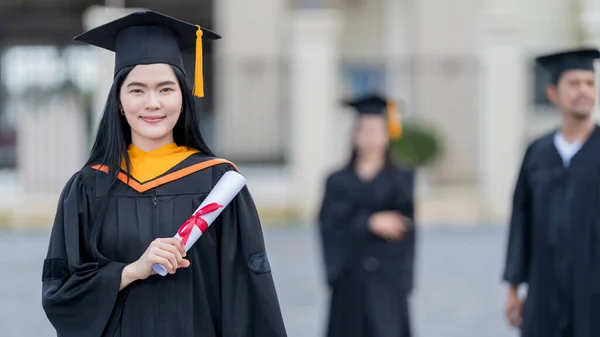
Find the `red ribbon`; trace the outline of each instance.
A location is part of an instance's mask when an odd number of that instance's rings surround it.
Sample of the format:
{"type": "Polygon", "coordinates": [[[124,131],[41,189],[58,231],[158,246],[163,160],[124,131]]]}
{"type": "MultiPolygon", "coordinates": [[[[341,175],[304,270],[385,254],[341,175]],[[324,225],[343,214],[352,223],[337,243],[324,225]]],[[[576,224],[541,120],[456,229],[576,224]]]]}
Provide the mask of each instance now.
{"type": "Polygon", "coordinates": [[[223,207],[217,203],[211,203],[206,205],[199,210],[193,214],[188,219],[179,229],[177,233],[182,239],[181,243],[185,246],[194,227],[194,226],[198,227],[201,231],[203,233],[208,229],[209,225],[201,216],[206,214],[211,213],[223,207]]]}

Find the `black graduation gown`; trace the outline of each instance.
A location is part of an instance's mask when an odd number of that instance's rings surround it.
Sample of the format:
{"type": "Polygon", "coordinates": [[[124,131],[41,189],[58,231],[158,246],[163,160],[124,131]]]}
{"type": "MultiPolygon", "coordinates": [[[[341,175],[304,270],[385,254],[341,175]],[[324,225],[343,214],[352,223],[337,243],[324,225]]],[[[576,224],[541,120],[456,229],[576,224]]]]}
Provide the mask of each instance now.
{"type": "Polygon", "coordinates": [[[510,224],[506,264],[503,279],[513,285],[527,284],[528,291],[524,306],[522,337],[600,337],[600,128],[596,128],[566,168],[553,142],[553,134],[547,135],[533,142],[527,149],[520,171],[513,198],[513,209],[510,224]]]}
{"type": "Polygon", "coordinates": [[[411,335],[408,298],[413,286],[413,269],[415,249],[415,227],[411,223],[411,228],[402,240],[389,242],[371,233],[368,229],[368,218],[374,213],[379,211],[394,210],[413,220],[414,213],[413,196],[413,174],[390,165],[369,182],[361,181],[352,168],[347,168],[334,173],[327,178],[325,192],[319,216],[319,223],[327,280],[331,289],[331,298],[327,337],[407,337],[411,335]]]}
{"type": "Polygon", "coordinates": [[[60,337],[138,337],[168,336],[189,337],[287,336],[284,325],[264,244],[261,225],[251,196],[246,186],[187,253],[191,266],[164,277],[154,275],[145,280],[135,282],[119,292],[122,269],[128,264],[137,260],[156,237],[173,237],[179,228],[196,209],[224,173],[234,168],[230,165],[222,164],[198,170],[198,165],[210,158],[195,153],[161,177],[143,184],[134,181],[127,185],[120,180],[113,189],[103,226],[99,247],[107,261],[96,261],[91,258],[85,243],[92,221],[107,190],[108,175],[104,172],[88,167],[75,174],[66,185],[59,201],[58,208],[43,269],[43,309],[60,337]]]}

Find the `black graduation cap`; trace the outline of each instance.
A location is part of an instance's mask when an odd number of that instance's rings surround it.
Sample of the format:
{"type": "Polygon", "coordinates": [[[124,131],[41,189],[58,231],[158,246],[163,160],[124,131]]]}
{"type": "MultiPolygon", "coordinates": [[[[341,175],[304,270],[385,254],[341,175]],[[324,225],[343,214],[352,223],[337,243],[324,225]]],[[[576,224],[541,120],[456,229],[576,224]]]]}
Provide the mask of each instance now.
{"type": "Polygon", "coordinates": [[[388,130],[391,139],[397,140],[401,138],[402,130],[401,116],[396,103],[380,94],[373,93],[358,98],[345,100],[342,101],[343,105],[354,108],[359,115],[381,115],[387,118],[388,130]]]}
{"type": "Polygon", "coordinates": [[[79,41],[115,52],[115,65],[114,74],[116,75],[122,68],[142,64],[165,63],[178,67],[185,74],[181,52],[196,47],[196,58],[194,82],[194,96],[203,97],[202,64],[202,42],[221,38],[218,34],[196,25],[150,10],[138,11],[90,30],[75,37],[74,41],[79,41]]]}
{"type": "Polygon", "coordinates": [[[576,69],[587,70],[594,71],[594,60],[600,58],[600,51],[595,48],[582,48],[578,49],[574,49],[552,54],[537,57],[536,60],[543,68],[550,72],[551,78],[551,82],[556,85],[562,73],[567,70],[576,69]]]}

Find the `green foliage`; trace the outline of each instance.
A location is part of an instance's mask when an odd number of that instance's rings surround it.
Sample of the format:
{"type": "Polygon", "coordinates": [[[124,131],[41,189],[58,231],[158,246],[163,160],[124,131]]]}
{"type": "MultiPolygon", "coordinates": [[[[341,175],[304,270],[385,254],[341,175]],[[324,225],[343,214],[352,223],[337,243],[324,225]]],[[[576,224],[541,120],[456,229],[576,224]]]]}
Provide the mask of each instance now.
{"type": "Polygon", "coordinates": [[[442,140],[440,134],[431,126],[426,123],[412,120],[403,122],[402,138],[397,141],[393,141],[391,145],[392,152],[395,159],[404,164],[413,167],[423,167],[431,164],[441,157],[443,151],[442,146],[442,140]]]}

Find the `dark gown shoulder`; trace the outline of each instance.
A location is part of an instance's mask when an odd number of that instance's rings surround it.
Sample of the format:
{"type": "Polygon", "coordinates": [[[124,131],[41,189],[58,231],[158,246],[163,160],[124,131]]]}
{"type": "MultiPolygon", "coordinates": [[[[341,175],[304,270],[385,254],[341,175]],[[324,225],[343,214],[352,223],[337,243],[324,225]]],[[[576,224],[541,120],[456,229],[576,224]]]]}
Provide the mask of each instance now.
{"type": "Polygon", "coordinates": [[[211,164],[204,169],[210,169],[212,173],[213,179],[212,187],[218,182],[218,181],[226,172],[231,171],[240,171],[235,163],[225,158],[217,157],[208,155],[201,153],[195,153],[167,172],[166,174],[179,171],[187,168],[194,167],[201,164],[211,164]]]}
{"type": "Polygon", "coordinates": [[[328,182],[334,183],[338,183],[342,182],[350,176],[348,175],[352,173],[352,169],[348,167],[344,167],[339,169],[338,169],[331,172],[327,175],[326,180],[328,182]]]}
{"type": "Polygon", "coordinates": [[[541,160],[545,159],[554,154],[557,154],[554,144],[554,134],[557,132],[554,130],[536,138],[530,142],[526,148],[524,156],[524,160],[525,164],[531,165],[538,164],[541,160]]]}

